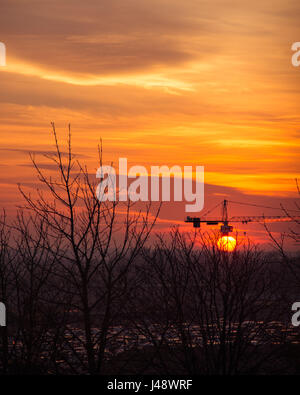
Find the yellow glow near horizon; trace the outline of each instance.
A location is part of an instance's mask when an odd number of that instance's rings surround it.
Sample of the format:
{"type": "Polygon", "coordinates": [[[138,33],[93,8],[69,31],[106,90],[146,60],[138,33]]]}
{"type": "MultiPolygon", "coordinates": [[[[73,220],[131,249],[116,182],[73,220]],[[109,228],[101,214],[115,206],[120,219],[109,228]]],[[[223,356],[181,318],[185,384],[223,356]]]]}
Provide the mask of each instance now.
{"type": "Polygon", "coordinates": [[[236,240],[234,237],[228,236],[224,236],[220,237],[217,243],[218,249],[223,251],[232,252],[236,247],[236,240]]]}

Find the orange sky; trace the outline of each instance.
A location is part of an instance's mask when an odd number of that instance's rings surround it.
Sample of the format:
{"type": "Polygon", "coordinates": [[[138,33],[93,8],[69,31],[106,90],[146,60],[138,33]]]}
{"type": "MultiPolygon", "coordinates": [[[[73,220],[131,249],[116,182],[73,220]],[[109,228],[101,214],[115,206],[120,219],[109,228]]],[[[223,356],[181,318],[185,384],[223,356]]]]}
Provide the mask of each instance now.
{"type": "MultiPolygon", "coordinates": [[[[34,171],[29,167],[28,151],[42,152],[52,150],[49,122],[55,120],[60,136],[64,136],[67,123],[72,122],[74,149],[82,155],[82,160],[94,169],[98,138],[103,137],[105,158],[108,162],[126,156],[130,164],[150,165],[205,165],[205,182],[211,186],[211,195],[219,199],[225,194],[238,194],[252,202],[260,195],[261,202],[266,203],[271,197],[276,205],[296,196],[293,179],[299,175],[300,121],[300,69],[291,65],[291,45],[300,39],[300,2],[296,0],[253,0],[248,2],[228,0],[112,0],[108,1],[48,0],[1,0],[0,39],[7,46],[7,66],[0,69],[0,170],[1,206],[18,203],[17,181],[31,186],[34,171]]],[[[205,201],[205,208],[209,208],[211,201],[205,201]]],[[[46,159],[39,158],[46,165],[46,159]]]]}

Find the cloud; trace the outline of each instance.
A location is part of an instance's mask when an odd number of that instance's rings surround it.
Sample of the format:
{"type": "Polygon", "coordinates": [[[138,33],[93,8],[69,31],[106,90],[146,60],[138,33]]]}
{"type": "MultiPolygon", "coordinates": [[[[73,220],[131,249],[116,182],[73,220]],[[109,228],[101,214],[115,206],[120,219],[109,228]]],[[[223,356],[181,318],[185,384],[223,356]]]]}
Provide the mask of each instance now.
{"type": "MultiPolygon", "coordinates": [[[[24,154],[28,154],[48,156],[53,156],[57,155],[56,151],[52,150],[39,150],[32,148],[2,148],[1,146],[0,151],[2,151],[11,152],[24,154]]],[[[73,153],[74,157],[79,158],[89,158],[88,156],[81,154],[79,154],[73,153]]],[[[62,157],[68,157],[68,152],[62,151],[60,153],[62,157]]]]}
{"type": "MultiPolygon", "coordinates": [[[[0,18],[1,40],[7,44],[8,56],[7,67],[0,72],[0,130],[1,156],[7,165],[4,173],[12,177],[20,171],[19,164],[25,163],[24,155],[34,151],[39,155],[53,151],[47,149],[50,137],[49,122],[55,120],[61,132],[70,121],[74,135],[75,152],[79,152],[91,169],[95,167],[95,154],[99,137],[103,137],[105,157],[114,161],[125,155],[131,163],[146,165],[205,165],[207,183],[265,194],[269,192],[291,194],[290,180],[299,173],[299,132],[300,72],[291,65],[291,43],[298,40],[300,5],[298,0],[275,0],[270,8],[270,0],[256,0],[247,3],[234,0],[188,0],[120,0],[83,2],[78,0],[2,0],[0,18]]],[[[25,164],[21,172],[30,172],[25,164]]]]}
{"type": "MultiPolygon", "coordinates": [[[[206,10],[208,5],[204,3],[200,14],[195,2],[191,5],[175,0],[162,2],[157,0],[150,1],[128,0],[124,1],[114,0],[107,2],[91,1],[83,3],[77,0],[62,2],[56,0],[39,2],[28,0],[28,2],[12,1],[3,1],[2,8],[1,28],[11,56],[42,68],[72,73],[96,75],[102,76],[129,73],[140,71],[154,71],[160,66],[182,65],[195,57],[195,53],[186,44],[195,33],[203,36],[212,29],[210,19],[205,18],[206,10]],[[198,16],[192,14],[193,10],[198,10],[198,16]]],[[[208,45],[202,48],[202,56],[211,51],[217,51],[215,46],[212,50],[208,45]]]]}

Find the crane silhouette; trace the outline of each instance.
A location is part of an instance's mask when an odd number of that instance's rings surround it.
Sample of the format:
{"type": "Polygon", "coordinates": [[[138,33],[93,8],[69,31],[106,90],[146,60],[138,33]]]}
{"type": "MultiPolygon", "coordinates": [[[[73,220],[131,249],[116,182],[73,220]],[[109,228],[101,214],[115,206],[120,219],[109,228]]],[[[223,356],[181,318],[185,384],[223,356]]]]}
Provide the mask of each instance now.
{"type": "MultiPolygon", "coordinates": [[[[228,236],[233,230],[233,226],[228,223],[238,223],[247,224],[251,222],[258,222],[262,223],[269,222],[287,222],[295,220],[300,219],[300,216],[294,216],[292,217],[287,214],[284,216],[267,216],[263,215],[259,216],[235,216],[229,218],[228,213],[228,203],[240,204],[250,206],[261,207],[271,209],[283,209],[271,207],[239,202],[229,201],[225,199],[220,203],[212,209],[205,213],[204,217],[192,217],[188,216],[185,221],[187,223],[192,223],[194,228],[200,228],[202,223],[210,226],[215,225],[221,224],[220,230],[221,236],[228,236]],[[221,218],[207,218],[206,215],[215,210],[215,209],[222,204],[222,214],[221,218]]],[[[299,209],[295,211],[299,213],[299,209]]]]}

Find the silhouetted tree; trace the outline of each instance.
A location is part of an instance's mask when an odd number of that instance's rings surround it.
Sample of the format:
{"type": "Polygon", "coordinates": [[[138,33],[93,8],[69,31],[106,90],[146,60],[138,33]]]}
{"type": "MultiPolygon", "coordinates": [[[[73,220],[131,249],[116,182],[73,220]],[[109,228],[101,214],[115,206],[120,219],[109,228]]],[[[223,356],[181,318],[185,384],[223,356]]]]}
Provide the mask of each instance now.
{"type": "MultiPolygon", "coordinates": [[[[96,192],[96,184],[92,181],[87,169],[74,159],[71,144],[71,133],[69,128],[67,153],[61,152],[54,124],[52,124],[55,141],[56,155],[46,156],[53,161],[57,168],[57,177],[47,177],[32,156],[32,160],[40,181],[47,192],[38,191],[38,197],[33,197],[20,189],[27,203],[25,210],[34,213],[47,228],[48,253],[52,253],[55,266],[54,270],[57,277],[67,280],[68,288],[59,290],[72,298],[71,310],[78,318],[77,326],[83,323],[83,337],[79,336],[78,328],[68,325],[68,344],[74,359],[72,370],[100,374],[105,356],[105,351],[110,334],[109,329],[120,317],[121,310],[126,303],[130,268],[147,240],[155,223],[157,215],[150,215],[150,206],[143,212],[131,213],[133,204],[129,201],[125,203],[98,200],[96,192]],[[59,248],[54,250],[50,246],[59,239],[59,248]]],[[[99,148],[99,166],[102,166],[102,148],[99,148]]]]}
{"type": "MultiPolygon", "coordinates": [[[[151,356],[151,365],[157,372],[199,374],[235,374],[257,372],[274,358],[273,343],[283,342],[285,335],[280,324],[273,321],[279,318],[281,311],[280,296],[275,293],[278,282],[274,283],[271,264],[264,253],[251,243],[242,244],[233,252],[220,251],[217,247],[218,234],[183,234],[175,228],[168,237],[161,235],[155,247],[151,249],[144,249],[144,258],[147,264],[141,271],[141,279],[139,289],[132,301],[131,311],[132,321],[140,335],[148,339],[154,350],[151,356]]],[[[139,367],[148,370],[146,357],[139,367]]]]}

